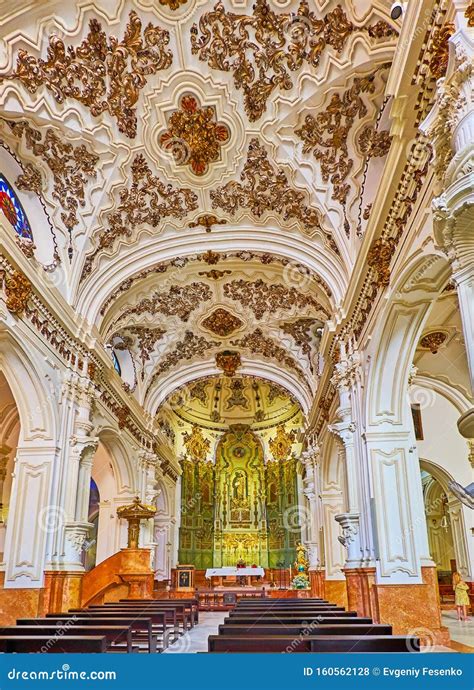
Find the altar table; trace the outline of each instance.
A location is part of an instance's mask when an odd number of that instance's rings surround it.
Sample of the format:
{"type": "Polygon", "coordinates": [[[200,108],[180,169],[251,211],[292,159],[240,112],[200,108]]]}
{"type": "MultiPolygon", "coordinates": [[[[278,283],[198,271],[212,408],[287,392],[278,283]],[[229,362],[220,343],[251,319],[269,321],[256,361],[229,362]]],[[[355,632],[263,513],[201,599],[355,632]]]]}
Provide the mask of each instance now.
{"type": "Polygon", "coordinates": [[[210,578],[215,576],[220,577],[233,576],[237,577],[250,576],[256,577],[258,576],[263,577],[265,572],[262,567],[245,567],[241,568],[233,567],[228,566],[228,567],[213,568],[209,568],[206,570],[205,577],[209,579],[210,578]]]}

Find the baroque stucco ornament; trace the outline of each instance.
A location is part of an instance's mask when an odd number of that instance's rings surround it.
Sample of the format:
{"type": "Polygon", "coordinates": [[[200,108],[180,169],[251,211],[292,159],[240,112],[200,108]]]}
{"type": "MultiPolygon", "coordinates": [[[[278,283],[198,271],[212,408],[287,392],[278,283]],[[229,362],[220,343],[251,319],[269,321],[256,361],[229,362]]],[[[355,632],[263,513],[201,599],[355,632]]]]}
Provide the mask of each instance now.
{"type": "Polygon", "coordinates": [[[253,138],[250,142],[247,155],[247,160],[240,176],[241,182],[232,181],[210,192],[213,208],[219,208],[233,216],[240,210],[247,209],[258,219],[266,212],[276,213],[282,217],[284,221],[297,221],[303,229],[312,232],[316,230],[322,230],[321,221],[321,211],[305,203],[305,193],[291,186],[287,176],[283,170],[272,164],[266,151],[257,138],[253,138]]]}
{"type": "Polygon", "coordinates": [[[237,14],[226,10],[222,2],[217,2],[213,10],[202,15],[199,21],[199,27],[195,24],[191,30],[191,51],[213,69],[233,73],[235,88],[243,90],[245,110],[251,122],[258,120],[266,110],[268,99],[275,89],[290,90],[294,84],[291,75],[305,65],[317,67],[324,51],[341,54],[351,35],[357,31],[365,32],[376,40],[395,36],[396,32],[382,20],[373,25],[367,25],[359,29],[349,19],[340,5],[321,18],[317,18],[306,0],[301,1],[296,13],[275,13],[266,0],[257,0],[253,6],[253,15],[237,14]]]}
{"type": "Polygon", "coordinates": [[[226,337],[230,335],[239,328],[243,326],[242,320],[224,308],[217,308],[207,317],[202,322],[202,326],[216,335],[220,337],[226,337]]]}
{"type": "Polygon", "coordinates": [[[196,176],[201,176],[207,173],[211,163],[219,160],[221,146],[230,139],[230,133],[228,127],[224,123],[216,121],[215,108],[208,106],[202,107],[195,96],[187,94],[181,97],[178,109],[172,113],[168,121],[168,129],[159,136],[159,144],[165,151],[170,151],[177,165],[188,165],[196,176]]]}
{"type": "Polygon", "coordinates": [[[197,196],[192,190],[185,188],[174,188],[171,184],[167,184],[152,174],[150,167],[142,154],[137,154],[134,158],[131,165],[131,181],[120,188],[119,193],[119,199],[115,210],[107,216],[107,228],[99,232],[97,245],[93,253],[87,257],[83,270],[82,279],[91,273],[96,256],[104,250],[113,246],[118,238],[131,237],[134,229],[145,224],[155,229],[162,219],[169,217],[180,219],[184,218],[188,213],[197,209],[197,196]]]}
{"type": "Polygon", "coordinates": [[[137,127],[136,105],[141,91],[147,83],[147,77],[169,67],[172,62],[172,54],[166,47],[169,42],[169,32],[149,22],[142,33],[142,23],[136,12],[131,11],[122,41],[113,36],[107,37],[99,21],[93,18],[89,23],[89,32],[78,47],[66,46],[62,39],[55,35],[50,36],[46,60],[32,56],[22,49],[18,51],[16,70],[9,74],[0,77],[0,81],[19,80],[33,94],[43,86],[50,90],[58,103],[63,103],[69,98],[83,104],[95,118],[106,111],[117,121],[119,131],[131,138],[136,137],[137,127]]]}
{"type": "Polygon", "coordinates": [[[3,279],[6,298],[6,306],[9,311],[20,318],[26,310],[28,301],[32,293],[32,285],[25,275],[19,271],[15,271],[11,273],[3,271],[3,279]]]}

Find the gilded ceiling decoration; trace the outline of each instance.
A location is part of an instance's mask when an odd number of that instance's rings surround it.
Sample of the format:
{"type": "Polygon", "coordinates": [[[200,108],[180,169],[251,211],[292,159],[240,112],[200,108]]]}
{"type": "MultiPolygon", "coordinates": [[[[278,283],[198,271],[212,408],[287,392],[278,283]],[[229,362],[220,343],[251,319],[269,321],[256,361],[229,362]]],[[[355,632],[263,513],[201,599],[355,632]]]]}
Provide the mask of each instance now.
{"type": "Polygon", "coordinates": [[[14,271],[10,273],[3,271],[0,274],[4,287],[6,300],[5,304],[8,311],[16,316],[21,317],[27,308],[27,304],[32,294],[32,286],[30,282],[22,272],[18,271],[14,271]]]}
{"type": "Polygon", "coordinates": [[[465,16],[468,21],[467,23],[469,27],[474,27],[474,2],[471,2],[468,7],[467,7],[465,12],[465,16]]]}
{"type": "Polygon", "coordinates": [[[265,212],[273,212],[279,214],[285,221],[296,220],[307,230],[321,229],[320,211],[305,204],[305,193],[291,186],[285,173],[269,161],[267,152],[255,137],[250,142],[247,155],[247,160],[240,176],[241,182],[231,181],[210,193],[213,208],[219,208],[233,216],[238,210],[247,209],[259,219],[265,212]]]}
{"type": "Polygon", "coordinates": [[[441,331],[433,331],[423,336],[420,340],[419,344],[422,348],[427,349],[433,354],[437,354],[440,347],[446,342],[448,338],[448,333],[441,331]]]}
{"type": "Polygon", "coordinates": [[[221,2],[217,2],[213,10],[202,15],[199,21],[199,31],[196,24],[191,28],[191,41],[192,53],[208,64],[210,68],[224,72],[232,72],[236,89],[243,89],[245,110],[251,123],[258,120],[266,110],[268,100],[274,90],[288,91],[295,85],[290,74],[305,65],[313,68],[318,66],[321,56],[327,50],[340,55],[352,33],[363,30],[376,39],[395,36],[396,32],[382,20],[371,26],[367,25],[360,29],[351,22],[340,5],[319,19],[310,10],[307,0],[301,1],[296,13],[275,13],[265,0],[257,0],[253,6],[253,15],[236,14],[226,10],[221,2]]]}
{"type": "Polygon", "coordinates": [[[278,385],[274,383],[268,383],[268,392],[267,396],[268,404],[272,404],[278,397],[283,399],[288,396],[287,392],[278,385]]]}
{"type": "Polygon", "coordinates": [[[449,23],[436,30],[433,39],[432,54],[429,66],[430,71],[434,78],[437,79],[444,77],[447,69],[449,57],[449,38],[454,34],[455,30],[454,24],[449,23]]]}
{"type": "Polygon", "coordinates": [[[150,360],[150,356],[154,349],[157,342],[162,339],[166,332],[164,329],[157,327],[150,327],[139,325],[133,325],[126,328],[125,333],[136,337],[138,348],[138,353],[142,366],[142,379],[144,375],[143,368],[146,362],[150,360]]]}
{"type": "Polygon", "coordinates": [[[371,125],[366,125],[359,134],[358,139],[359,148],[364,155],[369,158],[376,157],[382,157],[388,154],[391,144],[392,138],[388,130],[377,131],[375,127],[371,125]]]}
{"type": "Polygon", "coordinates": [[[207,317],[202,322],[202,326],[216,335],[220,337],[226,337],[230,335],[239,328],[244,325],[242,320],[224,308],[217,308],[207,317]]]}
{"type": "Polygon", "coordinates": [[[390,265],[392,257],[396,248],[396,244],[393,238],[381,238],[374,241],[367,255],[367,262],[369,266],[375,269],[376,273],[376,280],[377,286],[384,287],[388,286],[390,281],[390,265]]]}
{"type": "Polygon", "coordinates": [[[192,459],[198,461],[205,461],[210,448],[210,440],[204,437],[201,428],[197,426],[193,426],[191,434],[186,432],[183,435],[183,441],[186,448],[187,452],[192,459]]]}
{"type": "Polygon", "coordinates": [[[41,87],[45,87],[51,92],[58,103],[64,103],[66,99],[73,99],[89,109],[91,114],[96,117],[107,111],[116,120],[119,131],[131,138],[136,137],[137,125],[136,107],[140,93],[146,84],[148,77],[168,68],[172,62],[172,54],[166,47],[169,42],[169,32],[151,23],[146,26],[142,34],[142,22],[136,13],[132,11],[122,40],[107,36],[98,20],[92,19],[89,23],[89,33],[77,48],[65,45],[62,39],[54,34],[50,36],[46,60],[32,56],[22,49],[18,51],[16,70],[9,74],[0,77],[0,81],[18,80],[33,94],[41,87]]]}
{"type": "Polygon", "coordinates": [[[201,336],[197,336],[190,331],[186,331],[183,340],[178,341],[172,351],[166,354],[158,364],[151,381],[150,385],[161,375],[179,363],[184,360],[190,360],[195,357],[204,357],[210,350],[219,345],[218,341],[209,341],[201,336]]]}
{"type": "Polygon", "coordinates": [[[179,109],[173,112],[168,121],[168,129],[160,135],[159,140],[161,146],[165,151],[170,151],[177,165],[188,165],[196,176],[203,176],[208,170],[211,163],[219,160],[221,146],[230,139],[230,133],[228,127],[224,123],[216,121],[216,113],[214,108],[209,106],[201,107],[196,97],[188,94],[181,97],[179,104],[179,109]]]}
{"type": "Polygon", "coordinates": [[[205,228],[207,232],[211,232],[213,225],[222,225],[227,224],[227,220],[218,218],[212,214],[203,214],[199,215],[196,221],[189,223],[188,228],[200,227],[201,226],[205,228]]]}
{"type": "Polygon", "coordinates": [[[231,394],[226,400],[226,409],[229,410],[233,409],[235,407],[241,407],[245,409],[249,408],[250,401],[244,393],[246,386],[244,380],[239,378],[237,378],[232,380],[230,384],[231,394]]]}
{"type": "Polygon", "coordinates": [[[223,371],[224,375],[229,377],[233,377],[238,369],[241,365],[241,357],[239,352],[232,351],[228,350],[225,350],[216,354],[216,366],[223,371]]]}
{"type": "MultiPolygon", "coordinates": [[[[360,95],[375,92],[375,73],[367,76],[354,78],[352,86],[345,91],[342,96],[338,93],[334,93],[328,105],[315,116],[311,114],[306,115],[304,124],[294,132],[303,141],[303,153],[312,153],[320,165],[323,182],[332,182],[332,198],[340,203],[345,210],[347,198],[350,191],[349,175],[353,168],[354,161],[350,156],[348,148],[348,139],[350,132],[357,120],[361,120],[367,113],[367,107],[360,95]]],[[[389,135],[387,131],[378,136],[374,132],[372,139],[377,136],[376,145],[371,148],[370,155],[383,155],[381,145],[389,135]]],[[[349,225],[346,218],[345,223],[346,232],[349,233],[349,225]]],[[[363,138],[363,144],[370,135],[366,133],[363,138]]]]}
{"type": "Polygon", "coordinates": [[[208,395],[207,391],[208,381],[205,379],[201,379],[203,380],[198,381],[189,388],[190,395],[190,399],[193,400],[197,399],[203,406],[207,405],[208,399],[208,395]]]}
{"type": "Polygon", "coordinates": [[[258,321],[267,313],[272,313],[278,310],[290,310],[295,307],[302,309],[309,307],[313,308],[326,319],[330,316],[321,303],[311,295],[306,295],[293,287],[289,288],[280,284],[270,284],[260,279],[253,281],[248,281],[241,279],[225,284],[223,290],[225,296],[251,309],[258,321]]]}
{"type": "Polygon", "coordinates": [[[272,338],[266,337],[261,329],[257,328],[251,333],[238,340],[231,341],[231,346],[246,348],[252,353],[261,355],[266,358],[275,360],[281,364],[285,364],[289,368],[298,373],[300,377],[304,378],[302,371],[294,359],[288,353],[284,348],[279,346],[272,338]]]}
{"type": "MultiPolygon", "coordinates": [[[[9,127],[18,139],[24,139],[27,148],[46,165],[52,174],[53,182],[53,189],[52,196],[60,205],[62,209],[61,218],[69,233],[79,221],[78,216],[79,207],[85,207],[85,189],[88,182],[91,178],[96,178],[96,168],[100,157],[88,150],[85,145],[74,146],[67,141],[61,140],[54,130],[50,128],[41,131],[32,127],[25,119],[18,121],[6,121],[9,127]]],[[[30,162],[25,168],[24,173],[17,178],[16,183],[19,189],[30,191],[40,195],[43,187],[42,173],[30,162]]],[[[72,247],[70,247],[70,257],[72,252],[72,247]]]]}
{"type": "Polygon", "coordinates": [[[284,425],[279,425],[277,428],[275,437],[269,440],[269,448],[275,460],[280,461],[286,460],[290,453],[296,438],[296,434],[294,430],[286,431],[284,425]]]}
{"type": "Polygon", "coordinates": [[[233,274],[231,270],[224,270],[212,269],[208,271],[200,271],[199,274],[200,276],[204,276],[214,281],[219,280],[227,275],[233,274]]]}
{"type": "Polygon", "coordinates": [[[131,315],[138,315],[146,313],[153,315],[159,313],[169,316],[177,316],[181,321],[187,322],[191,314],[201,303],[209,301],[212,297],[212,293],[210,289],[205,283],[194,282],[189,285],[182,286],[176,285],[172,285],[167,292],[155,292],[151,298],[144,298],[136,305],[126,308],[120,315],[117,321],[121,321],[125,318],[131,315]]]}
{"type": "Polygon", "coordinates": [[[185,4],[189,1],[187,0],[159,0],[160,5],[169,7],[172,11],[179,9],[180,6],[185,4]]]}
{"type": "Polygon", "coordinates": [[[153,175],[149,166],[142,154],[138,154],[134,157],[131,167],[131,182],[121,187],[119,191],[119,202],[115,210],[107,215],[107,227],[99,233],[97,246],[94,252],[87,257],[83,271],[82,278],[86,277],[91,272],[94,261],[99,252],[112,246],[117,238],[130,237],[134,229],[145,224],[155,229],[163,218],[170,217],[181,219],[198,208],[197,195],[189,189],[173,188],[171,184],[166,184],[153,175]]]}
{"type": "Polygon", "coordinates": [[[170,396],[163,406],[163,410],[172,410],[171,425],[176,428],[183,423],[215,431],[226,431],[231,426],[238,424],[244,425],[248,428],[265,432],[287,422],[298,423],[301,413],[300,407],[287,391],[265,379],[251,376],[241,376],[237,373],[233,378],[222,375],[210,376],[184,386],[170,396]],[[280,392],[270,400],[270,391],[274,386],[280,392]]]}
{"type": "MultiPolygon", "coordinates": [[[[306,278],[314,280],[324,291],[328,297],[332,298],[332,293],[327,283],[319,276],[313,273],[304,265],[297,263],[292,263],[287,259],[271,254],[246,251],[232,252],[219,254],[208,250],[205,254],[189,254],[185,257],[178,257],[169,261],[159,262],[127,279],[123,280],[120,284],[104,302],[100,311],[102,317],[112,302],[116,300],[120,295],[126,292],[134,285],[153,274],[160,275],[174,268],[182,268],[192,261],[201,262],[203,261],[209,265],[214,265],[222,261],[236,258],[246,262],[253,260],[259,260],[263,265],[276,264],[283,267],[289,266],[291,270],[290,279],[294,275],[297,281],[302,279],[306,283],[306,278]]],[[[217,280],[232,273],[229,269],[212,269],[208,271],[202,271],[198,273],[213,280],[217,280]]]]}
{"type": "Polygon", "coordinates": [[[279,324],[284,333],[291,335],[296,343],[300,346],[304,354],[309,356],[311,353],[311,342],[313,338],[313,331],[316,326],[321,326],[321,322],[315,319],[309,318],[300,318],[295,321],[283,322],[279,324]]]}

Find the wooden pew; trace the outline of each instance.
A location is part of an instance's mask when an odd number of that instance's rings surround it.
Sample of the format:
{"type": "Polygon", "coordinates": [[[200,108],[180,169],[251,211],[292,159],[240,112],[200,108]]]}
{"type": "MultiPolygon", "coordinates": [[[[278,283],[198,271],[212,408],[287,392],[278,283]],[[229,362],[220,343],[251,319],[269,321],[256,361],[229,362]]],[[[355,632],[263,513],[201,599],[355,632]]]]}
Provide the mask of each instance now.
{"type": "Polygon", "coordinates": [[[65,636],[50,648],[48,646],[50,637],[36,636],[10,637],[0,636],[0,653],[37,653],[41,652],[46,653],[105,653],[107,650],[107,642],[105,637],[101,636],[65,636]]]}
{"type": "Polygon", "coordinates": [[[193,615],[193,620],[194,624],[198,624],[199,620],[199,601],[195,598],[181,598],[177,599],[151,599],[153,600],[145,599],[120,599],[119,603],[147,603],[159,604],[160,606],[173,605],[175,602],[185,604],[187,608],[193,615]]]}
{"type": "Polygon", "coordinates": [[[282,606],[293,606],[296,604],[330,604],[331,602],[326,599],[300,599],[297,597],[293,598],[283,599],[272,598],[270,599],[240,599],[237,603],[237,607],[246,606],[272,606],[275,604],[282,606]]]}
{"type": "MultiPolygon", "coordinates": [[[[138,615],[129,613],[103,612],[105,613],[97,612],[79,611],[74,613],[75,619],[83,621],[88,620],[92,621],[86,625],[114,624],[131,626],[133,636],[137,639],[144,636],[148,644],[149,652],[157,651],[157,633],[163,633],[163,637],[167,639],[167,630],[164,615],[158,616],[152,614],[148,615],[138,615]]],[[[65,614],[46,614],[47,619],[57,620],[62,619],[71,620],[71,615],[65,614]]]]}
{"type": "Polygon", "coordinates": [[[300,652],[335,653],[381,652],[406,652],[419,651],[419,638],[408,636],[378,635],[374,636],[368,635],[362,637],[349,635],[339,636],[303,636],[299,637],[285,636],[251,636],[211,635],[208,639],[208,652],[230,652],[249,653],[270,652],[287,653],[300,652]]]}
{"type": "MultiPolygon", "coordinates": [[[[291,615],[291,614],[279,615],[256,615],[254,614],[250,616],[240,615],[236,616],[230,615],[223,621],[226,622],[245,624],[250,624],[260,622],[273,622],[277,620],[287,623],[296,623],[316,621],[326,618],[332,617],[332,612],[324,612],[324,613],[316,615],[312,613],[291,615]]],[[[338,617],[357,618],[357,612],[335,612],[334,617],[338,617]]]]}
{"type": "MultiPolygon", "coordinates": [[[[258,617],[250,619],[237,619],[226,616],[223,625],[233,625],[246,626],[250,629],[256,625],[280,625],[284,626],[293,625],[303,625],[308,620],[305,618],[300,618],[295,622],[288,622],[288,617],[280,618],[264,618],[258,617]]],[[[321,617],[317,616],[317,624],[324,625],[324,624],[333,625],[343,624],[344,625],[370,625],[374,623],[371,617],[358,617],[354,614],[353,616],[339,616],[325,615],[321,617]]]]}
{"type": "Polygon", "coordinates": [[[138,651],[139,647],[133,647],[131,630],[130,626],[106,626],[100,625],[92,626],[82,625],[79,623],[67,628],[63,625],[56,626],[50,622],[49,625],[41,623],[26,625],[9,626],[0,629],[0,636],[7,637],[20,637],[40,636],[49,638],[53,646],[65,636],[72,637],[89,636],[103,637],[106,639],[107,647],[107,651],[113,651],[113,645],[116,644],[116,651],[122,651],[122,649],[127,652],[138,651]],[[124,643],[125,647],[119,647],[120,643],[124,643]]]}
{"type": "Polygon", "coordinates": [[[191,614],[186,613],[183,606],[181,608],[172,606],[164,607],[155,607],[152,605],[142,605],[136,606],[124,604],[110,603],[102,605],[92,605],[86,610],[99,611],[117,611],[141,614],[142,615],[151,614],[155,612],[160,613],[164,613],[168,624],[174,626],[176,634],[180,634],[179,625],[181,624],[184,633],[188,628],[193,627],[192,618],[191,614]]]}
{"type": "Polygon", "coordinates": [[[162,602],[155,602],[154,600],[142,602],[138,601],[120,603],[110,602],[103,605],[105,607],[124,607],[136,610],[159,610],[168,611],[172,610],[176,611],[176,617],[178,621],[183,624],[183,628],[184,630],[188,629],[188,623],[190,628],[194,626],[194,617],[190,606],[179,601],[162,602]]]}
{"type": "Polygon", "coordinates": [[[328,623],[315,625],[295,624],[289,625],[278,623],[272,624],[268,624],[246,625],[241,625],[227,624],[219,625],[218,631],[219,635],[233,635],[270,636],[280,635],[296,637],[301,634],[313,636],[318,635],[392,635],[392,626],[383,624],[363,624],[359,623],[353,624],[328,623]]]}

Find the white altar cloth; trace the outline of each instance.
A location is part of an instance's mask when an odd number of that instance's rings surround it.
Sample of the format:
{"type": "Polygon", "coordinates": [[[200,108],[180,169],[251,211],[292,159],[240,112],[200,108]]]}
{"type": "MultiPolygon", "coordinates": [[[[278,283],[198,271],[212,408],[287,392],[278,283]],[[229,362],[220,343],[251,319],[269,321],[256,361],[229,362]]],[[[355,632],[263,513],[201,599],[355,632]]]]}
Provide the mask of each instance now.
{"type": "Polygon", "coordinates": [[[235,567],[221,567],[219,568],[210,568],[206,570],[205,577],[208,578],[215,576],[223,577],[228,576],[264,576],[264,569],[261,567],[252,568],[252,567],[239,568],[235,567]]]}

